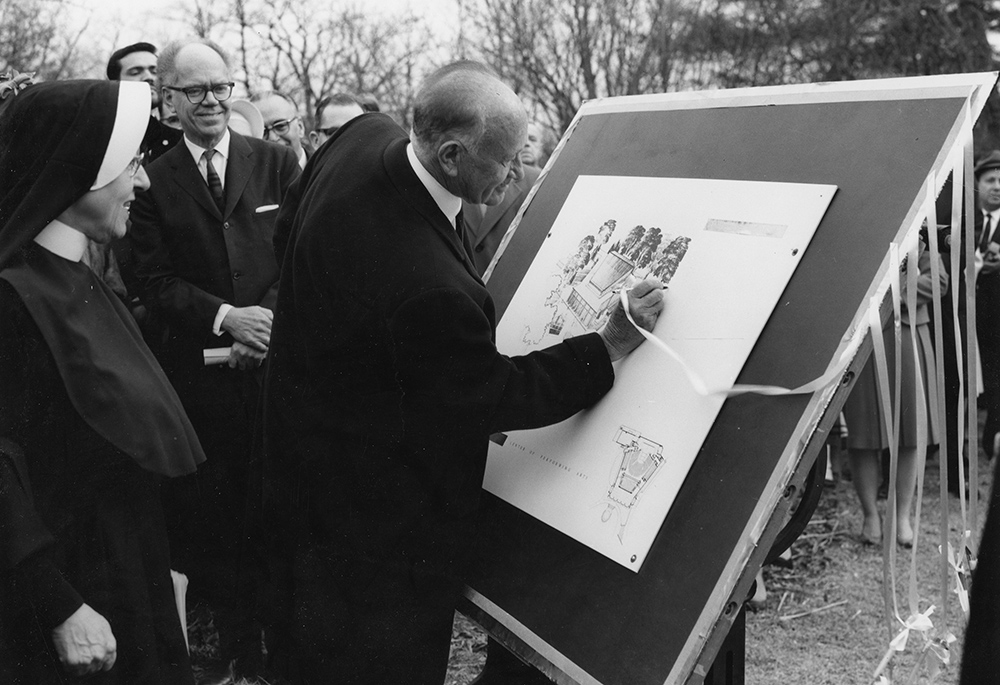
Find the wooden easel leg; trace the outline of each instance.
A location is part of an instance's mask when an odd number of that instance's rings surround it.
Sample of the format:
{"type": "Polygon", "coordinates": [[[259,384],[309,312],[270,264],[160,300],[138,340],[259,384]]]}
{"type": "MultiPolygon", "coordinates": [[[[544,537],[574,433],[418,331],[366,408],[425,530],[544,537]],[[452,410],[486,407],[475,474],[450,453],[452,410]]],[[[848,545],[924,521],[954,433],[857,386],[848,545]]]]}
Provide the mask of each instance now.
{"type": "Polygon", "coordinates": [[[739,611],[727,636],[715,660],[704,681],[704,685],[745,685],[745,662],[746,610],[745,605],[739,611]]]}

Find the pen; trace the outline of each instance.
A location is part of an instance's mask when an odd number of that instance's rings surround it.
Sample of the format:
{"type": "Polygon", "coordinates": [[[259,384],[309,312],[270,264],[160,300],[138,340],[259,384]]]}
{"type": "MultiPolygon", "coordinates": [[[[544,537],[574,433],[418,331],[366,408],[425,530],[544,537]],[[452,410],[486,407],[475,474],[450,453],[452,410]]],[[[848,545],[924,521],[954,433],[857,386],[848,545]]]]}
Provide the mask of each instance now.
{"type": "MultiPolygon", "coordinates": [[[[667,290],[669,286],[665,285],[661,285],[660,287],[655,289],[663,290],[667,290]]],[[[616,294],[620,293],[622,289],[620,288],[613,291],[616,294]]],[[[635,286],[630,286],[624,289],[627,291],[631,290],[631,289],[635,286]]]]}

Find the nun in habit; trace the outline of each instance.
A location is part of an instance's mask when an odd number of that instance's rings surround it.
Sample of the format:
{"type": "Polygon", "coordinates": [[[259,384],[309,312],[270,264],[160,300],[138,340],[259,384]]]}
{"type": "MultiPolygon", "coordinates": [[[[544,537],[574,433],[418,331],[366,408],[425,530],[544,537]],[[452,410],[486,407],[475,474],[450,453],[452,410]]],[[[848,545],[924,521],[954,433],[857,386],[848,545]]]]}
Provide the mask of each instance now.
{"type": "Polygon", "coordinates": [[[146,83],[73,81],[35,84],[0,105],[0,683],[61,684],[85,676],[88,683],[194,683],[174,598],[159,490],[162,479],[194,472],[205,456],[177,397],[122,303],[81,260],[90,240],[103,243],[124,235],[130,202],[150,184],[137,155],[148,121],[151,94],[146,83]]]}

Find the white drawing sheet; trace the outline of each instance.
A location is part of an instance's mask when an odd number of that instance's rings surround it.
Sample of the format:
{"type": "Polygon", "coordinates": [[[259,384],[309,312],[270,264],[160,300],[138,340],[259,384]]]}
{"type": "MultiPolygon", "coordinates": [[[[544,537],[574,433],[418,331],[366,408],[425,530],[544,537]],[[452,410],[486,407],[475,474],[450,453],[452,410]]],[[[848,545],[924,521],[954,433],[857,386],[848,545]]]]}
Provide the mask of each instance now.
{"type": "MultiPolygon", "coordinates": [[[[601,327],[620,289],[652,273],[667,285],[664,310],[653,333],[676,351],[712,389],[732,386],[836,192],[836,186],[701,179],[579,176],[497,328],[497,346],[506,355],[519,355],[601,327]]],[[[491,444],[484,487],[495,495],[637,573],[723,403],[723,395],[701,396],[695,391],[677,362],[647,343],[615,365],[615,386],[596,406],[552,427],[507,433],[491,444]]]]}

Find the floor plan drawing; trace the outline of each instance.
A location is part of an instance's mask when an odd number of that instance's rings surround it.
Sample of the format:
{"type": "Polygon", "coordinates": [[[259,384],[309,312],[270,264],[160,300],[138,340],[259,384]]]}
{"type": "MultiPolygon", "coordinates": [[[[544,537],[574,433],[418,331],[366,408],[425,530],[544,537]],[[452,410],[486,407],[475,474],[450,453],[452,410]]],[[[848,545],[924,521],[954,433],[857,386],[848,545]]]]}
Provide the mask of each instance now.
{"type": "Polygon", "coordinates": [[[614,439],[621,451],[615,460],[611,473],[611,482],[608,488],[601,517],[602,523],[616,522],[616,534],[620,542],[624,543],[625,531],[631,511],[638,503],[642,492],[664,463],[661,445],[645,438],[636,431],[625,426],[621,426],[614,439]]]}

